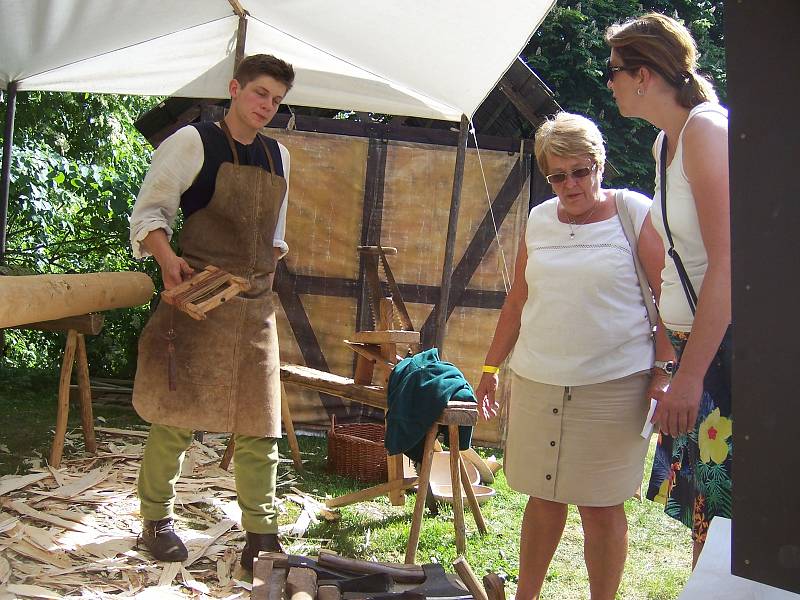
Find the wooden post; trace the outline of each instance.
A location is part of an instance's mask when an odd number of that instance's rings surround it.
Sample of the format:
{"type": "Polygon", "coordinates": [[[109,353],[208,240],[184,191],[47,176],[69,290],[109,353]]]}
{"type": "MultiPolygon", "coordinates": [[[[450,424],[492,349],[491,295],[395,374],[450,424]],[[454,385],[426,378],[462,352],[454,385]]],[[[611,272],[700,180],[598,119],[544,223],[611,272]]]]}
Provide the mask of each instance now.
{"type": "Polygon", "coordinates": [[[421,470],[419,474],[418,486],[411,528],[405,556],[405,564],[414,564],[415,562],[425,507],[425,501],[428,493],[432,461],[432,457],[434,442],[438,429],[438,424],[434,423],[427,433],[425,438],[421,470]]]}
{"type": "Polygon", "coordinates": [[[459,432],[458,425],[448,425],[451,486],[453,502],[454,524],[457,554],[462,555],[466,554],[466,540],[465,523],[461,480],[459,442],[459,432]]]}
{"type": "MultiPolygon", "coordinates": [[[[466,151],[469,129],[469,122],[466,115],[462,115],[458,142],[450,209],[441,282],[440,297],[436,312],[436,327],[433,346],[438,347],[440,357],[444,356],[443,345],[446,328],[453,264],[454,248],[459,214],[465,164],[466,151]]],[[[431,347],[427,343],[425,347],[431,347]]]]}
{"type": "Polygon", "coordinates": [[[287,396],[283,382],[281,382],[281,411],[283,423],[286,430],[287,438],[295,468],[299,472],[303,472],[303,468],[300,451],[295,432],[287,396]]]}
{"type": "Polygon", "coordinates": [[[59,386],[56,428],[50,455],[50,467],[59,468],[62,458],[68,421],[69,405],[69,387],[77,343],[77,332],[71,329],[67,332],[67,336],[61,370],[59,386]]]}
{"type": "Polygon", "coordinates": [[[81,419],[86,451],[96,454],[97,446],[94,431],[92,402],[85,337],[83,333],[77,333],[77,376],[80,401],[81,419]]]}

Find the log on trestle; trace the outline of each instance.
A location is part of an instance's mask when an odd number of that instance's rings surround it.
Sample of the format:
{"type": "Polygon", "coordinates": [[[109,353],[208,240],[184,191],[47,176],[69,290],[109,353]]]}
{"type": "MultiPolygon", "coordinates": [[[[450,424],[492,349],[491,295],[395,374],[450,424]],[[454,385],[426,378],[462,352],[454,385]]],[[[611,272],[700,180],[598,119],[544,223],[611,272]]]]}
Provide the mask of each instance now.
{"type": "Polygon", "coordinates": [[[146,274],[138,272],[100,272],[102,273],[13,276],[0,276],[0,329],[106,310],[136,306],[149,302],[154,292],[153,282],[146,274]]]}

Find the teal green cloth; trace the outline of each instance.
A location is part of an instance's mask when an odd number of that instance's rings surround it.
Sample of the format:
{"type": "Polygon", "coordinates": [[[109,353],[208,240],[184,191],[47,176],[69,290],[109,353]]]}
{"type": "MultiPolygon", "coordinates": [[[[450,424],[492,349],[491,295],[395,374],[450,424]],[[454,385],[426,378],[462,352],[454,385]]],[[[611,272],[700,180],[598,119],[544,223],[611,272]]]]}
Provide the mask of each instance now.
{"type": "MultiPolygon", "coordinates": [[[[413,460],[420,461],[423,455],[425,434],[439,417],[449,401],[476,401],[473,389],[458,368],[451,363],[440,360],[437,349],[433,348],[402,360],[393,370],[388,381],[388,409],[386,417],[386,427],[385,446],[389,454],[403,453],[413,460]]],[[[471,446],[472,426],[460,426],[459,431],[459,448],[464,451],[471,446]]]]}
{"type": "MultiPolygon", "coordinates": [[[[242,511],[242,526],[244,530],[253,533],[278,533],[277,514],[274,503],[277,474],[278,452],[277,438],[254,437],[234,434],[235,445],[234,456],[234,468],[238,503],[242,511]]],[[[143,519],[156,521],[172,516],[175,497],[175,484],[179,477],[185,453],[192,441],[193,431],[175,427],[153,424],[148,437],[139,473],[138,490],[140,501],[140,513],[143,519]]]]}

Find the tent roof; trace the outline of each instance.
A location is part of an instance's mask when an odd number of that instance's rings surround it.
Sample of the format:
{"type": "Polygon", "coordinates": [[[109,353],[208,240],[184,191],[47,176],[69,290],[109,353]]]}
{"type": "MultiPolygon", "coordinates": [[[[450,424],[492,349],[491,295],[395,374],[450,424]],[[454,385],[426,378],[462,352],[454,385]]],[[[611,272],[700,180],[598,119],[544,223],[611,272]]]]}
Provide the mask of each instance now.
{"type": "Polygon", "coordinates": [[[328,0],[160,0],[3,0],[0,10],[0,87],[5,89],[10,81],[18,81],[18,89],[225,98],[233,66],[239,20],[231,6],[236,3],[249,13],[244,54],[271,53],[294,64],[297,74],[295,86],[287,99],[290,104],[455,120],[463,113],[471,116],[515,59],[556,0],[504,0],[500,11],[479,0],[399,0],[377,3],[370,0],[351,0],[345,4],[328,0]]]}

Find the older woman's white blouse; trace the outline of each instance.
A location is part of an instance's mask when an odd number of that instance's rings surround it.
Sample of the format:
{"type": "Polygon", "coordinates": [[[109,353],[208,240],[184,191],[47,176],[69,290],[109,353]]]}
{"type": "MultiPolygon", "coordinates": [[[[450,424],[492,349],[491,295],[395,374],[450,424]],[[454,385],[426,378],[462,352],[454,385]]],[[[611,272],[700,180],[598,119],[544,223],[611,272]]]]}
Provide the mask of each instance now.
{"type": "MultiPolygon", "coordinates": [[[[557,216],[557,197],[532,208],[526,229],[527,264],[525,275],[528,287],[528,297],[522,311],[519,336],[509,365],[512,370],[522,377],[546,384],[566,386],[587,385],[616,379],[653,367],[654,352],[649,323],[630,248],[617,215],[604,221],[573,226],[560,222],[557,216]]],[[[625,199],[638,236],[651,204],[650,199],[635,192],[625,191],[625,199]]]]}

